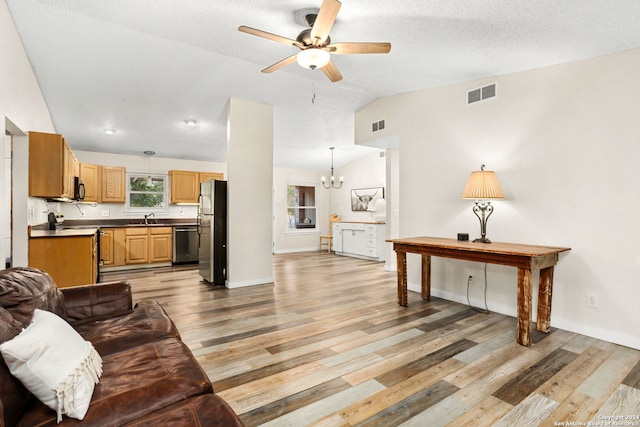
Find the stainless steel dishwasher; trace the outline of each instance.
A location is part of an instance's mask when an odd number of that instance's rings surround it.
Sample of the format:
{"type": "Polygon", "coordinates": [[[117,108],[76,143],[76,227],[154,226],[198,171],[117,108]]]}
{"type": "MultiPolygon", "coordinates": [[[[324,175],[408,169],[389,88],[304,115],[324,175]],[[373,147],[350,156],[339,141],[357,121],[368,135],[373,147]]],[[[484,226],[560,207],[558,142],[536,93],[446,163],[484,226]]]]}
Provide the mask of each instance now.
{"type": "Polygon", "coordinates": [[[198,262],[198,252],[199,244],[198,239],[197,226],[193,225],[194,226],[173,226],[173,264],[182,263],[193,263],[198,262]]]}

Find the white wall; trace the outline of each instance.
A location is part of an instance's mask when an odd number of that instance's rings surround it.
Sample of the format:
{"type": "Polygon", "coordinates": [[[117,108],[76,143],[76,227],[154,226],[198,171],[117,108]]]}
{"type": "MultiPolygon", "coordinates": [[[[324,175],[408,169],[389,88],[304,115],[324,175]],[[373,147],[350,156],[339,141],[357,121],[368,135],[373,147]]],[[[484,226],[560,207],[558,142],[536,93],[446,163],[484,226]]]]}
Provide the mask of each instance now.
{"type": "Polygon", "coordinates": [[[273,106],[232,98],[228,105],[228,138],[227,157],[228,179],[228,237],[227,286],[232,288],[273,282],[272,253],[272,197],[273,175],[273,106]]]}
{"type": "MultiPolygon", "coordinates": [[[[551,325],[640,349],[637,326],[640,322],[639,300],[640,254],[638,223],[640,216],[640,176],[637,172],[640,155],[640,126],[638,102],[640,98],[640,49],[562,65],[379,99],[356,114],[356,138],[359,143],[373,138],[367,128],[372,121],[385,118],[387,135],[398,135],[400,140],[400,236],[432,235],[455,238],[457,232],[469,232],[472,238],[479,235],[479,222],[471,211],[471,202],[459,199],[469,173],[485,162],[488,170],[495,170],[507,199],[494,203],[495,211],[488,223],[487,235],[491,240],[572,247],[571,252],[561,256],[555,272],[551,325]],[[471,106],[465,104],[467,91],[497,81],[497,98],[471,106]],[[586,307],[586,293],[595,293],[599,298],[599,308],[586,307]]],[[[434,294],[465,302],[465,271],[474,271],[479,279],[482,265],[435,258],[433,262],[432,283],[434,294]]],[[[490,265],[488,298],[490,310],[516,315],[516,269],[490,265]]],[[[415,289],[419,289],[419,261],[412,256],[409,260],[409,283],[415,289]]],[[[482,287],[475,285],[472,302],[481,305],[482,287]]]]}
{"type": "MultiPolygon", "coordinates": [[[[13,134],[20,135],[17,129],[26,130],[38,130],[46,132],[54,132],[54,127],[48,109],[8,9],[5,1],[0,1],[0,54],[3,58],[0,62],[0,131],[3,136],[7,130],[7,119],[16,127],[10,130],[13,134]]],[[[13,266],[27,266],[27,201],[26,192],[22,192],[21,182],[25,182],[28,160],[26,146],[26,137],[14,138],[13,169],[14,195],[13,204],[13,266]]],[[[9,197],[4,186],[4,163],[2,163],[0,173],[2,201],[9,197]]],[[[4,260],[4,245],[0,249],[0,258],[4,260]]],[[[0,240],[4,238],[5,231],[0,228],[0,240]]],[[[0,268],[4,268],[4,262],[1,262],[0,268]]]]}
{"type": "Polygon", "coordinates": [[[355,212],[351,210],[351,190],[365,188],[382,187],[386,187],[386,157],[380,157],[380,149],[358,160],[336,169],[336,177],[343,176],[345,180],[343,186],[339,189],[326,190],[331,192],[331,210],[330,214],[335,213],[339,215],[341,220],[358,221],[373,221],[373,212],[355,212]]]}
{"type": "Polygon", "coordinates": [[[274,168],[274,186],[273,190],[274,208],[273,216],[274,220],[273,229],[274,253],[283,253],[319,250],[319,236],[327,234],[330,214],[330,192],[322,187],[320,181],[321,171],[280,168],[274,168]],[[287,185],[317,186],[316,213],[318,231],[288,232],[287,221],[287,185]]]}

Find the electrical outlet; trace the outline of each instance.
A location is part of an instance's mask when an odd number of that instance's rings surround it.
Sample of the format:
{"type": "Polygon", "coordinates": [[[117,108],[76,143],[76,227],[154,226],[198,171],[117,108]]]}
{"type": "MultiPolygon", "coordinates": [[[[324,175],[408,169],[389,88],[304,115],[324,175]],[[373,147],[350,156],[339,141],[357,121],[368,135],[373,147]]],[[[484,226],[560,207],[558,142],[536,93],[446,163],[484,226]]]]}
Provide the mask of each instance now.
{"type": "Polygon", "coordinates": [[[465,283],[465,285],[473,285],[474,283],[475,277],[473,272],[466,272],[464,277],[465,283]]]}
{"type": "Polygon", "coordinates": [[[587,293],[586,296],[586,306],[592,308],[598,308],[599,304],[598,295],[593,293],[587,293]]]}
{"type": "Polygon", "coordinates": [[[102,213],[102,217],[109,217],[110,215],[110,211],[108,210],[102,210],[101,215],[102,213]]]}

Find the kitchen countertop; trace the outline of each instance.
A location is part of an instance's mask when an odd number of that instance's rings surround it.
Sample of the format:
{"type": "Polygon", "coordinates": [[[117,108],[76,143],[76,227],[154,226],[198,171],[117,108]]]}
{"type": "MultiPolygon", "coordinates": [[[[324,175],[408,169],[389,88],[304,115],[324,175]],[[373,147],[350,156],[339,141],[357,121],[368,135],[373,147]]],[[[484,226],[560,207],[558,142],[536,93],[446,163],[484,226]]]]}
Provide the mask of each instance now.
{"type": "Polygon", "coordinates": [[[151,223],[145,224],[143,219],[135,218],[137,219],[79,220],[69,220],[61,223],[61,228],[54,230],[49,230],[48,223],[33,226],[29,234],[30,238],[55,237],[73,237],[90,236],[96,234],[100,228],[146,227],[166,227],[196,225],[198,221],[194,218],[162,219],[155,220],[154,218],[150,219],[151,223]]]}
{"type": "Polygon", "coordinates": [[[30,234],[30,238],[57,237],[79,237],[90,236],[95,235],[98,231],[98,227],[93,227],[91,228],[64,228],[56,230],[42,229],[32,229],[30,234]]]}

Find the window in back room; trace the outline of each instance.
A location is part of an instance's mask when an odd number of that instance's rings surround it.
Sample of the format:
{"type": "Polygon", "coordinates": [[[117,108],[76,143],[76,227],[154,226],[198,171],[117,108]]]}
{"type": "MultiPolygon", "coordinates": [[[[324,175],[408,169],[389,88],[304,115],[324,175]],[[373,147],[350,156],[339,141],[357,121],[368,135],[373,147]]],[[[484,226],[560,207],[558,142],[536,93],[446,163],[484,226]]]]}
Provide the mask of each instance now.
{"type": "Polygon", "coordinates": [[[287,231],[316,231],[316,187],[308,185],[287,185],[287,231]]]}

